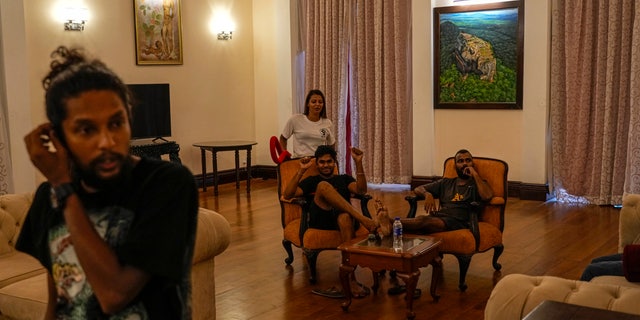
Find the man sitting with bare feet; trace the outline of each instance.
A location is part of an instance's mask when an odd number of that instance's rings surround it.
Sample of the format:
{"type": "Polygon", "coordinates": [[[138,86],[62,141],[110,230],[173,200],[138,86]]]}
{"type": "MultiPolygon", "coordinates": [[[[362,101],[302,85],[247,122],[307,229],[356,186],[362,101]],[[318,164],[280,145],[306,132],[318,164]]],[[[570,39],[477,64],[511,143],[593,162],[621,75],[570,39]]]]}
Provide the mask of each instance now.
{"type": "Polygon", "coordinates": [[[343,241],[351,240],[355,235],[354,221],[357,221],[373,234],[377,228],[377,223],[372,219],[365,216],[353,207],[350,202],[351,194],[362,194],[367,192],[367,184],[362,163],[363,152],[355,147],[351,149],[351,154],[356,166],[356,178],[346,174],[335,174],[336,158],[336,151],[330,146],[320,145],[315,152],[315,163],[309,157],[300,159],[300,168],[298,172],[287,185],[283,195],[285,199],[289,199],[300,196],[308,197],[309,227],[326,230],[339,230],[343,241]],[[314,176],[310,176],[300,181],[306,170],[315,164],[320,174],[314,176]]]}
{"type": "MultiPolygon", "coordinates": [[[[458,176],[454,178],[443,178],[434,182],[416,187],[414,193],[425,198],[424,208],[427,214],[411,218],[401,218],[404,233],[429,234],[438,232],[469,228],[470,224],[469,217],[469,211],[492,198],[493,192],[491,188],[475,169],[472,156],[469,151],[462,149],[457,152],[455,156],[456,171],[458,176]],[[439,206],[436,205],[435,199],[439,199],[439,206]]],[[[384,225],[381,221],[385,220],[393,222],[392,218],[388,217],[387,210],[380,201],[376,199],[376,208],[382,230],[384,225]]]]}
{"type": "MultiPolygon", "coordinates": [[[[470,227],[470,217],[469,212],[492,198],[493,192],[491,188],[475,169],[471,153],[465,149],[461,149],[455,154],[456,178],[444,178],[431,183],[416,187],[414,193],[425,198],[424,207],[427,215],[421,215],[414,218],[401,218],[404,233],[426,234],[468,228],[470,227]],[[436,206],[435,199],[439,199],[439,206],[436,206]]],[[[381,221],[393,222],[381,201],[376,200],[377,218],[381,225],[381,230],[385,229],[387,224],[381,221]]]]}
{"type": "Polygon", "coordinates": [[[493,190],[475,169],[471,153],[467,149],[462,149],[455,154],[456,178],[444,178],[432,183],[420,186],[413,190],[416,194],[425,198],[424,208],[427,214],[426,216],[419,216],[414,219],[401,219],[403,229],[412,232],[427,234],[438,232],[469,228],[470,224],[469,217],[469,211],[489,200],[493,197],[493,190]],[[435,202],[435,198],[439,199],[439,208],[435,202]]]}

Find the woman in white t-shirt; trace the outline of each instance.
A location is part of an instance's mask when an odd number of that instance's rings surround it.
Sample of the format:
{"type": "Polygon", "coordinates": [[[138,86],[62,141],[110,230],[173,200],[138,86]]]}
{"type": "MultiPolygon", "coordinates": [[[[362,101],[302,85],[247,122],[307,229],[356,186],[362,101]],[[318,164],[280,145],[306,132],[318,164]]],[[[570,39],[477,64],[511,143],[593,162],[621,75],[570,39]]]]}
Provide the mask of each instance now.
{"type": "Polygon", "coordinates": [[[316,150],[319,145],[329,145],[335,148],[335,137],[332,131],[333,123],[326,117],[325,98],[321,90],[314,89],[309,92],[306,97],[304,114],[297,114],[292,116],[287,122],[279,139],[283,149],[291,152],[293,158],[297,158],[309,156],[313,156],[316,150]],[[292,148],[288,149],[287,142],[293,136],[294,138],[292,148]]]}

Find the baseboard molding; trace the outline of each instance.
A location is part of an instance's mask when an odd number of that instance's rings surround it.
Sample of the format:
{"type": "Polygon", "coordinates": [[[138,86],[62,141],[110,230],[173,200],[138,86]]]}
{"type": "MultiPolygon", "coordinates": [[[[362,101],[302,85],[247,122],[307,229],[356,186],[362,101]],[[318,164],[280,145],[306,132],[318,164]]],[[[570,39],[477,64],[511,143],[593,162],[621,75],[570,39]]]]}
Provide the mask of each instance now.
{"type": "MultiPolygon", "coordinates": [[[[516,197],[522,200],[529,200],[546,201],[549,190],[547,184],[539,184],[525,183],[517,181],[508,181],[507,191],[508,197],[516,197]]],[[[411,189],[413,189],[418,186],[438,180],[440,176],[412,176],[411,189]]]]}
{"type": "MultiPolygon", "coordinates": [[[[277,173],[276,166],[257,165],[251,167],[252,178],[273,179],[277,179],[277,173]]],[[[218,184],[235,183],[236,175],[234,169],[224,170],[218,171],[218,184]]],[[[213,186],[213,173],[208,172],[205,178],[206,187],[213,186]]],[[[203,178],[202,174],[194,175],[197,187],[202,187],[203,178]]],[[[244,168],[240,168],[240,180],[246,180],[246,171],[244,168]]]]}
{"type": "MultiPolygon", "coordinates": [[[[517,181],[508,181],[508,188],[507,192],[510,197],[517,197],[523,200],[529,200],[546,201],[549,190],[547,184],[539,184],[525,183],[517,181]]],[[[277,167],[274,165],[258,165],[252,167],[252,178],[277,179],[277,167]]],[[[418,186],[435,181],[441,178],[440,176],[413,176],[410,184],[412,189],[418,186]]],[[[230,183],[235,183],[235,169],[218,171],[219,184],[230,183]]],[[[213,173],[208,173],[205,180],[207,186],[213,186],[213,173]]],[[[202,187],[202,174],[195,176],[197,185],[202,187]]],[[[246,171],[241,168],[240,175],[241,180],[246,179],[246,171]]]]}

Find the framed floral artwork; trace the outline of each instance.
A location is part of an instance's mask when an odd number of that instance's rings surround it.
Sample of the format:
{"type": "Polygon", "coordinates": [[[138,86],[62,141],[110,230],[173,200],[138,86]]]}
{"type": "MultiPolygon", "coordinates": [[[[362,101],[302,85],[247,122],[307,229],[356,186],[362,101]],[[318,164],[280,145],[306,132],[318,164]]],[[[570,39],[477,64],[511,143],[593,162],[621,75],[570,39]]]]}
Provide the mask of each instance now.
{"type": "Polygon", "coordinates": [[[181,28],[181,19],[180,0],[134,0],[134,13],[136,56],[136,63],[139,65],[179,65],[183,63],[181,28]]]}
{"type": "Polygon", "coordinates": [[[524,1],[507,1],[473,5],[464,5],[434,8],[434,107],[438,109],[522,109],[524,18],[524,1]]]}

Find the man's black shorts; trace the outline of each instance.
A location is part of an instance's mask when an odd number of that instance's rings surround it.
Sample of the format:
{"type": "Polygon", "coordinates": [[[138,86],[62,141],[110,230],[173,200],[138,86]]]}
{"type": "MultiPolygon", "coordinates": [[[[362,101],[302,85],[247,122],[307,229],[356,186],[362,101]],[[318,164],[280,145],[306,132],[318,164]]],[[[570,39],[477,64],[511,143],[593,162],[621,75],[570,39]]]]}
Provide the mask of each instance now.
{"type": "Polygon", "coordinates": [[[446,208],[436,212],[432,212],[430,215],[438,218],[442,220],[445,224],[447,230],[455,230],[469,228],[469,224],[468,220],[463,220],[447,213],[448,210],[446,208]]]}
{"type": "Polygon", "coordinates": [[[318,229],[327,230],[340,230],[337,221],[338,213],[334,209],[328,210],[324,210],[316,205],[317,204],[313,203],[309,206],[309,227],[318,229]]]}

